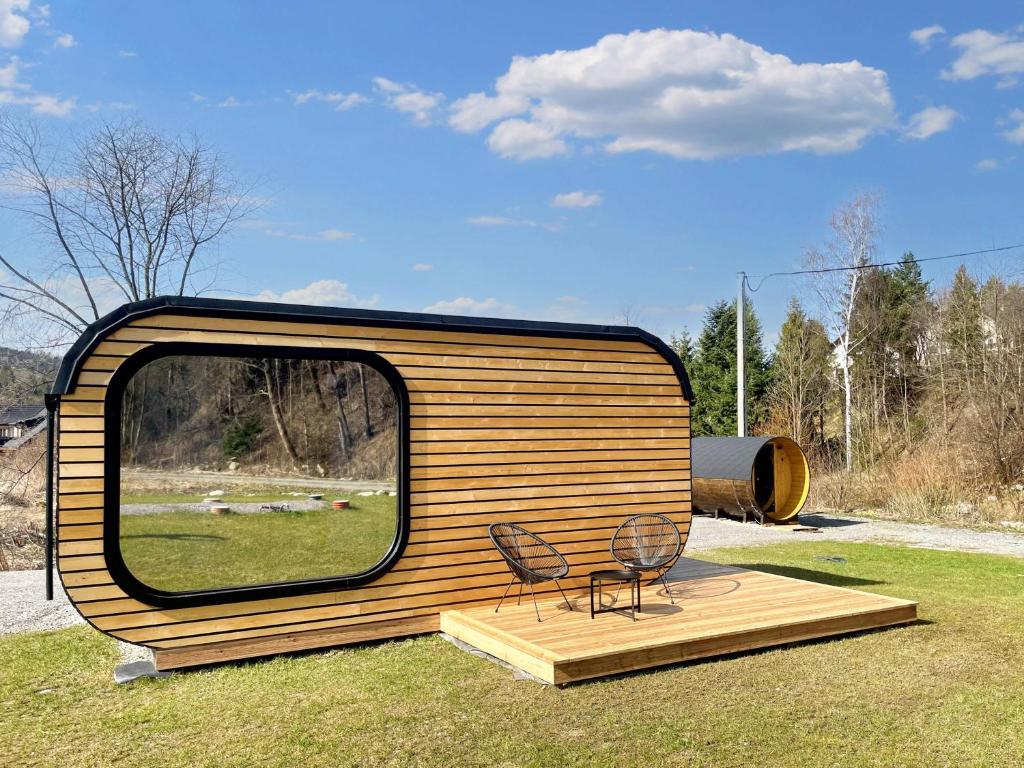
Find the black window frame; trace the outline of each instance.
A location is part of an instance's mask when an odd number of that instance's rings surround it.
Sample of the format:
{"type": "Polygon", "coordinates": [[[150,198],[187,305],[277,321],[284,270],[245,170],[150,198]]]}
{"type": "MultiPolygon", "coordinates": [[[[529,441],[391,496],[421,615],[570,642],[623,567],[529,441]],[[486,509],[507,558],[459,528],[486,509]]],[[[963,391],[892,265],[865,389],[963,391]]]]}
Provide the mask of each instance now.
{"type": "Polygon", "coordinates": [[[409,456],[410,448],[408,388],[397,368],[382,356],[370,351],[354,349],[250,344],[183,342],[157,342],[131,355],[112,374],[104,399],[104,529],[103,546],[105,563],[115,582],[130,597],[157,608],[181,608],[270,599],[352,589],[371,583],[388,572],[401,557],[408,543],[410,522],[410,499],[409,456]],[[398,445],[397,458],[396,535],[384,556],[372,567],[356,574],[263,584],[172,592],[151,587],[136,577],[125,563],[120,546],[121,428],[120,419],[124,391],[131,378],[147,364],[162,358],[182,355],[241,358],[262,357],[298,360],[324,360],[361,363],[373,368],[384,377],[395,393],[397,408],[398,445]]]}

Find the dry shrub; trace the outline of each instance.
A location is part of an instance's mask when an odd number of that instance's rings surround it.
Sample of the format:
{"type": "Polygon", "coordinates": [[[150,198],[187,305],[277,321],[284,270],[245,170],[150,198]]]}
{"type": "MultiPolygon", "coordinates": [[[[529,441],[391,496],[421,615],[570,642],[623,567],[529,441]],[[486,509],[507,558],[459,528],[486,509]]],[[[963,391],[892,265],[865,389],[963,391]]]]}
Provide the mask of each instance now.
{"type": "Polygon", "coordinates": [[[808,506],[813,509],[828,509],[847,512],[868,512],[891,519],[974,525],[1024,520],[1024,495],[1016,488],[993,485],[985,481],[983,469],[974,458],[975,454],[963,446],[946,441],[934,440],[892,459],[878,462],[870,468],[849,474],[839,469],[812,474],[812,495],[808,506]]]}

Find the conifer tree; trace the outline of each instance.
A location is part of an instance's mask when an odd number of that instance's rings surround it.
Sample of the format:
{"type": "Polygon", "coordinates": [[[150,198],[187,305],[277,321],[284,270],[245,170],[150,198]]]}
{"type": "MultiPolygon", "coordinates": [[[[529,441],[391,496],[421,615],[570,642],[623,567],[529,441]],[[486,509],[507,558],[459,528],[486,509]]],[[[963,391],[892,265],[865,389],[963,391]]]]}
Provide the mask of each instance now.
{"type": "MultiPolygon", "coordinates": [[[[736,379],[736,303],[718,302],[708,309],[690,370],[690,375],[695,401],[691,413],[691,422],[694,435],[734,435],[737,427],[736,414],[737,402],[736,379]]],[[[752,308],[748,303],[745,320],[745,363],[749,422],[756,426],[765,422],[767,415],[767,396],[771,373],[768,358],[764,351],[761,326],[752,308]]]]}

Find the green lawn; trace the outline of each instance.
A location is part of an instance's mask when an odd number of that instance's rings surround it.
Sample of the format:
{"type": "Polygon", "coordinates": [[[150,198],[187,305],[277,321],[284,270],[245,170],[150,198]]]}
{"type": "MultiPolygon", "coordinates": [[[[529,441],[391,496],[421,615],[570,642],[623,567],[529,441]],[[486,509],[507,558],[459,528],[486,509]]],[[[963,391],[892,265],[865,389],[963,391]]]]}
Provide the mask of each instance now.
{"type": "MultiPolygon", "coordinates": [[[[352,497],[350,509],[334,511],[326,500],[318,510],[246,513],[217,516],[205,512],[177,511],[121,516],[120,542],[125,563],[136,577],[153,588],[181,591],[336,576],[360,572],[379,562],[394,540],[396,523],[394,496],[352,497]]],[[[274,499],[243,497],[244,502],[262,502],[274,499]]]]}
{"type": "Polygon", "coordinates": [[[675,667],[559,689],[513,681],[508,671],[430,637],[223,667],[118,687],[110,681],[116,653],[114,642],[86,628],[0,639],[0,754],[5,765],[118,766],[716,766],[1021,766],[1024,760],[1024,560],[880,546],[812,542],[784,546],[714,552],[709,558],[919,600],[922,621],[913,626],[675,667]],[[846,563],[820,561],[825,555],[844,556],[846,563]]]}

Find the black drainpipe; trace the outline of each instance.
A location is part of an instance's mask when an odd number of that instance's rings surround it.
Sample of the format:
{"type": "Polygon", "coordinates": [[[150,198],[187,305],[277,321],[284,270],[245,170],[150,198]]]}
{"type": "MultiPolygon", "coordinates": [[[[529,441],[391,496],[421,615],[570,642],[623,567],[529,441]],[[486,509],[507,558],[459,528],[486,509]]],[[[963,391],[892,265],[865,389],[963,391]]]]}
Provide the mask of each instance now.
{"type": "Polygon", "coordinates": [[[47,432],[46,443],[46,476],[45,509],[46,518],[45,531],[45,596],[48,601],[53,601],[54,520],[53,496],[54,464],[54,416],[59,400],[59,396],[51,394],[46,394],[44,400],[47,412],[46,421],[47,432]]]}

